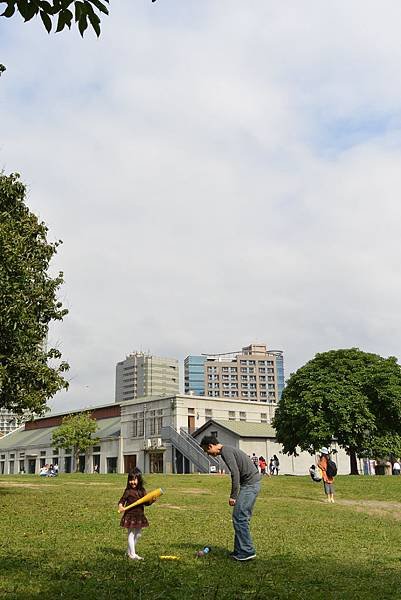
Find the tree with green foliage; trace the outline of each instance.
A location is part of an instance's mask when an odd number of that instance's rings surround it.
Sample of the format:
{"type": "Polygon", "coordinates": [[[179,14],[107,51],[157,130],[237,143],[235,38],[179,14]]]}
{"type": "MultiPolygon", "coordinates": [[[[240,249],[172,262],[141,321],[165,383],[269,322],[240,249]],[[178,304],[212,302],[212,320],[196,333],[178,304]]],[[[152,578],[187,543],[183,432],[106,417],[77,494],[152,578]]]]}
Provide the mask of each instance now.
{"type": "Polygon", "coordinates": [[[70,415],[63,418],[62,423],[53,434],[52,439],[52,447],[72,448],[73,457],[76,473],[79,468],[79,455],[86,452],[89,448],[98,443],[99,439],[93,436],[97,429],[97,424],[96,420],[92,418],[90,413],[78,413],[80,414],[70,415]]]}
{"type": "Polygon", "coordinates": [[[320,353],[289,377],[272,424],[276,429],[278,441],[283,444],[285,453],[296,454],[298,448],[313,453],[323,446],[329,446],[334,439],[350,456],[352,474],[358,474],[356,455],[380,458],[401,455],[401,368],[395,357],[383,358],[379,355],[363,352],[356,348],[350,348],[320,353]]]}
{"type": "Polygon", "coordinates": [[[12,17],[15,13],[19,13],[26,22],[38,16],[40,17],[44,26],[49,34],[57,18],[57,23],[56,32],[60,32],[66,27],[71,28],[73,22],[75,22],[82,37],[90,24],[98,37],[100,36],[100,14],[108,15],[109,13],[107,6],[110,0],[0,0],[0,4],[5,4],[7,5],[1,16],[8,18],[12,17]]]}
{"type": "Polygon", "coordinates": [[[43,414],[47,407],[47,402],[58,390],[69,387],[62,374],[68,369],[67,363],[61,361],[61,352],[55,348],[46,349],[49,323],[54,320],[62,320],[68,311],[62,308],[62,304],[57,298],[57,290],[63,282],[63,275],[60,271],[57,277],[51,278],[48,272],[50,262],[61,242],[49,243],[47,239],[48,228],[29,209],[25,204],[26,188],[21,182],[18,174],[5,175],[0,172],[0,407],[5,407],[18,414],[27,411],[34,414],[43,414]]]}
{"type": "Polygon", "coordinates": [[[66,26],[70,29],[73,22],[77,24],[79,32],[82,36],[90,24],[98,37],[100,34],[100,12],[108,16],[108,9],[105,3],[109,3],[109,0],[42,0],[0,0],[0,3],[7,5],[1,16],[8,18],[12,17],[15,13],[19,13],[26,22],[39,15],[43,24],[49,34],[54,24],[54,20],[57,19],[57,23],[56,32],[61,32],[66,26]]]}

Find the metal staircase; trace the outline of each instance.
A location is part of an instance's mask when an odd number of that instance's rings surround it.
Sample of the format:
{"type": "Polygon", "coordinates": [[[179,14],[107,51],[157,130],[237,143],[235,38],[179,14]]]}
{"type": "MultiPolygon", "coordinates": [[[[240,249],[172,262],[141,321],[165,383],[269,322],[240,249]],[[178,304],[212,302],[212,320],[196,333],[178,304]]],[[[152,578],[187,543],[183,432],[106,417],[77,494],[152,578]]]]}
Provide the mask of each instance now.
{"type": "Polygon", "coordinates": [[[181,428],[179,433],[171,426],[169,425],[162,428],[161,433],[162,439],[168,441],[186,458],[197,467],[198,471],[204,473],[211,473],[211,467],[215,467],[218,472],[220,465],[218,460],[205,454],[197,442],[185,429],[181,428]]]}

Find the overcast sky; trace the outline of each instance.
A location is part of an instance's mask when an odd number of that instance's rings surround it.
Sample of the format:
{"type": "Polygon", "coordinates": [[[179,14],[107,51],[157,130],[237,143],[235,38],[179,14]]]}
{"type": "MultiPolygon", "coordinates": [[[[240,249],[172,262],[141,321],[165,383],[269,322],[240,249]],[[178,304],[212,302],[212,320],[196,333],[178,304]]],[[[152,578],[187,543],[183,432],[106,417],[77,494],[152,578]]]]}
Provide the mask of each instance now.
{"type": "Polygon", "coordinates": [[[49,342],[58,346],[71,366],[69,392],[57,395],[50,404],[55,411],[114,401],[115,364],[133,350],[149,350],[154,354],[182,359],[189,354],[229,352],[256,341],[284,351],[286,377],[321,351],[354,346],[386,356],[401,354],[400,206],[401,178],[401,5],[398,1],[340,0],[330,3],[293,0],[283,4],[272,0],[111,0],[111,16],[103,18],[100,40],[89,30],[83,41],[76,31],[47,35],[40,21],[23,24],[21,18],[0,19],[0,61],[8,67],[0,82],[0,169],[19,172],[29,189],[29,206],[49,227],[49,240],[63,239],[52,269],[64,271],[65,283],[59,295],[70,312],[63,323],[51,329],[49,342]]]}

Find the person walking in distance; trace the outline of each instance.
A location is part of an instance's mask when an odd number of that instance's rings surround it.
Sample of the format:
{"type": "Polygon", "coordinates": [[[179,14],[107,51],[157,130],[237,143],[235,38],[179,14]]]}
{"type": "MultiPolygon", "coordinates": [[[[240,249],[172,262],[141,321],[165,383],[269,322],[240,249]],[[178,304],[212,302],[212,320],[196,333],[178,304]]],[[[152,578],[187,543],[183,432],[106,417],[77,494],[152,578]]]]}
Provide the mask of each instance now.
{"type": "Polygon", "coordinates": [[[334,503],[334,478],[337,473],[337,467],[335,462],[331,459],[329,449],[323,446],[320,451],[320,458],[317,466],[321,469],[325,493],[327,497],[327,501],[330,503],[334,503]]]}
{"type": "Polygon", "coordinates": [[[231,555],[233,559],[240,561],[246,561],[256,558],[256,553],[250,532],[250,522],[257,496],[260,490],[260,481],[261,477],[258,467],[249,456],[239,449],[221,444],[214,435],[203,437],[200,444],[205,453],[212,456],[221,456],[231,473],[231,491],[228,504],[233,507],[232,520],[235,533],[234,540],[234,550],[231,555]]]}
{"type": "Polygon", "coordinates": [[[280,462],[276,454],[275,456],[274,454],[273,459],[273,474],[278,475],[279,473],[280,462]]]}

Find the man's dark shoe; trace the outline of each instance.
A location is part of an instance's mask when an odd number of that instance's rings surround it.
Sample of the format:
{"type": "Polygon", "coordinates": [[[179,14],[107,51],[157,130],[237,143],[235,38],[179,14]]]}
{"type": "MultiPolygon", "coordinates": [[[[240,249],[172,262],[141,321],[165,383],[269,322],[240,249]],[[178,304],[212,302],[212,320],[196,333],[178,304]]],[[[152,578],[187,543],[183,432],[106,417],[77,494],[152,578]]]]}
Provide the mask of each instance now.
{"type": "Polygon", "coordinates": [[[256,554],[254,554],[243,556],[239,556],[235,554],[232,554],[232,558],[235,560],[240,561],[248,561],[253,559],[256,558],[256,554]]]}

